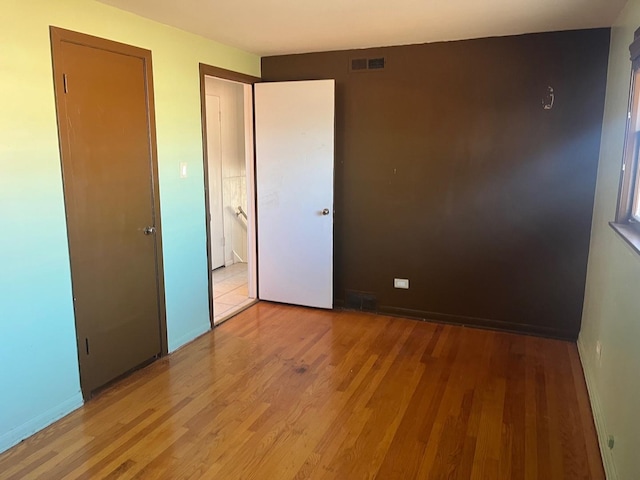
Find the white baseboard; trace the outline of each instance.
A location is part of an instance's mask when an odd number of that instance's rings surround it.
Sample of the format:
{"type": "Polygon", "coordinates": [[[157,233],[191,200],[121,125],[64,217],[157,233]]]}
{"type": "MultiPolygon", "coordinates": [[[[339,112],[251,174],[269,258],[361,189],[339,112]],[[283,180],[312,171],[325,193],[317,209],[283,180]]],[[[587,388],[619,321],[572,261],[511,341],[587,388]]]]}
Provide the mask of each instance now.
{"type": "Polygon", "coordinates": [[[81,392],[79,392],[71,398],[61,403],[19,426],[1,435],[0,436],[0,454],[32,435],[50,425],[83,405],[83,400],[81,392]]]}
{"type": "Polygon", "coordinates": [[[606,427],[606,423],[597,392],[590,368],[590,364],[585,360],[588,356],[587,347],[583,344],[581,336],[577,342],[578,350],[583,369],[584,374],[595,423],[596,430],[606,478],[609,480],[618,480],[618,476],[616,470],[612,453],[607,444],[608,430],[606,427]]]}

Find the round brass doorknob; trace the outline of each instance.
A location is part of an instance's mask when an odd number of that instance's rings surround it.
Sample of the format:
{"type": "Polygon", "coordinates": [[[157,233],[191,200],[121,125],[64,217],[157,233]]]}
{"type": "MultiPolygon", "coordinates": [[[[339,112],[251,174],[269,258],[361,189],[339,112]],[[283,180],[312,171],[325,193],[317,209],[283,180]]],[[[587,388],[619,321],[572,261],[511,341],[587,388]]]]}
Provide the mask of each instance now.
{"type": "Polygon", "coordinates": [[[146,226],[143,231],[144,235],[150,235],[154,234],[156,230],[154,226],[146,226]]]}
{"type": "Polygon", "coordinates": [[[324,208],[322,211],[322,215],[327,216],[325,215],[329,215],[330,211],[328,208],[324,208]]]}

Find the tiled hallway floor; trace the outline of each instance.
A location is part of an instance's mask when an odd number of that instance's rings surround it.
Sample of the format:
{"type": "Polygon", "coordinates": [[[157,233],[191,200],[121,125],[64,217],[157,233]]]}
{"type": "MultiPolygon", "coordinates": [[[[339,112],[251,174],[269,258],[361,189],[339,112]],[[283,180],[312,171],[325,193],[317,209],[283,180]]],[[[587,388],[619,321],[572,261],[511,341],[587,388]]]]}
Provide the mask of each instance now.
{"type": "Polygon", "coordinates": [[[227,267],[217,268],[213,273],[214,281],[214,323],[218,323],[242,307],[251,303],[253,299],[248,298],[248,276],[246,263],[237,263],[227,267]]]}

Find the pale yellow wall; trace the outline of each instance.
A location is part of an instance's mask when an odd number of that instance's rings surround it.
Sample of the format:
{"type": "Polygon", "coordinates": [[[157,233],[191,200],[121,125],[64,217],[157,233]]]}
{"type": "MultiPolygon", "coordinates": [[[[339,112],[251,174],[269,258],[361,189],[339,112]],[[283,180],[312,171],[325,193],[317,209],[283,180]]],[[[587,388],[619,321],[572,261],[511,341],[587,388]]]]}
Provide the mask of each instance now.
{"type": "Polygon", "coordinates": [[[90,0],[0,0],[0,452],[81,404],[67,240],[53,86],[49,29],[50,24],[152,50],[163,248],[169,349],[173,350],[209,329],[208,292],[199,78],[199,62],[256,76],[260,76],[260,61],[258,57],[90,0]],[[188,163],[188,178],[181,179],[179,173],[180,162],[188,163]]]}
{"type": "Polygon", "coordinates": [[[613,435],[615,439],[613,451],[604,446],[605,463],[610,479],[634,480],[640,478],[640,456],[637,451],[640,444],[640,255],[632,250],[607,224],[613,219],[616,206],[627,110],[631,66],[628,47],[633,40],[634,30],[640,26],[640,0],[630,0],[616,22],[612,34],[604,122],[597,183],[584,309],[579,345],[585,373],[588,381],[601,444],[606,445],[607,435],[613,435]],[[602,345],[601,361],[596,358],[596,343],[599,339],[602,345]]]}

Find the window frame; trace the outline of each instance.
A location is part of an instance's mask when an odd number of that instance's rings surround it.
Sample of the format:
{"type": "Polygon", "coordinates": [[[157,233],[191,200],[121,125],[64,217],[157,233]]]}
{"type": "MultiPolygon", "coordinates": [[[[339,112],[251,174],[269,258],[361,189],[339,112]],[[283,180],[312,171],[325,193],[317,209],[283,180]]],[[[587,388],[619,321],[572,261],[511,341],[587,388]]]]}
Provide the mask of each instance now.
{"type": "Polygon", "coordinates": [[[629,47],[632,66],[630,84],[624,147],[615,220],[609,224],[640,254],[640,170],[639,166],[640,148],[640,27],[634,32],[634,40],[629,47]]]}

